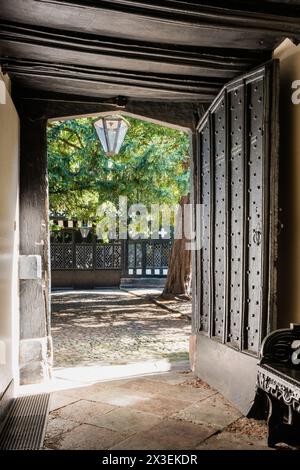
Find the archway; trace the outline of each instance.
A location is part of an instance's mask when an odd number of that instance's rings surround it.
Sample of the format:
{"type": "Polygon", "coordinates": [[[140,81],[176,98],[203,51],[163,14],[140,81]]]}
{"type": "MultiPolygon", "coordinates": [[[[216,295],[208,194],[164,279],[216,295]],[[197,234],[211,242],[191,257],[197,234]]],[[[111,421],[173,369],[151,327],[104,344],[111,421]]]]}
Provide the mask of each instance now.
{"type": "Polygon", "coordinates": [[[191,138],[179,132],[183,126],[163,125],[159,120],[140,118],[134,113],[120,112],[129,117],[131,127],[125,140],[124,156],[110,158],[102,154],[92,123],[95,117],[110,116],[111,112],[98,113],[74,119],[64,118],[56,122],[53,118],[48,126],[48,149],[50,192],[50,214],[55,223],[51,239],[52,288],[56,288],[56,292],[52,294],[52,336],[54,343],[54,366],[60,368],[59,375],[63,375],[61,368],[89,366],[117,365],[135,361],[155,360],[156,364],[151,367],[158,368],[157,360],[161,361],[159,367],[171,367],[166,358],[171,358],[172,364],[178,359],[188,359],[188,338],[190,333],[190,302],[186,307],[182,299],[176,317],[176,300],[172,304],[172,308],[166,309],[166,303],[161,304],[163,309],[148,299],[148,295],[158,297],[164,285],[171,245],[169,237],[148,235],[137,238],[115,239],[104,242],[99,239],[96,224],[87,223],[88,228],[82,228],[80,219],[91,220],[96,216],[94,205],[95,193],[105,202],[105,198],[117,204],[120,197],[128,197],[128,215],[131,209],[129,203],[145,205],[177,202],[176,195],[182,186],[185,174],[187,191],[189,178],[186,159],[191,150],[191,138]],[[75,174],[71,172],[68,180],[69,162],[75,164],[76,154],[78,159],[75,174]],[[181,172],[181,183],[178,187],[176,170],[181,172]],[[114,289],[110,291],[96,291],[104,287],[114,289]],[[61,292],[62,288],[75,290],[75,292],[61,292]],[[94,289],[93,292],[82,292],[81,289],[94,289]],[[179,318],[182,310],[189,315],[179,318]],[[56,169],[61,163],[62,167],[61,173],[56,169]],[[120,277],[123,291],[119,292],[120,277]],[[163,199],[158,199],[161,191],[164,195],[163,199]],[[178,161],[183,158],[183,168],[178,161]],[[144,167],[138,163],[145,160],[144,167]],[[109,162],[111,170],[107,176],[109,162]],[[125,296],[124,289],[131,294],[125,296]],[[107,177],[110,183],[107,190],[107,177]],[[158,179],[163,171],[164,177],[158,179]],[[86,206],[85,212],[81,204],[86,206]]]}
{"type": "Polygon", "coordinates": [[[99,104],[87,101],[78,102],[54,100],[50,101],[46,98],[29,99],[20,97],[18,104],[21,120],[21,136],[20,231],[21,235],[20,248],[21,254],[35,254],[41,258],[43,269],[41,279],[34,279],[22,280],[20,305],[21,311],[21,324],[20,359],[21,383],[32,383],[42,381],[49,376],[52,358],[52,342],[50,332],[50,301],[49,297],[50,279],[50,252],[48,222],[48,192],[46,127],[48,119],[64,119],[81,115],[100,115],[100,113],[112,113],[111,109],[163,123],[191,130],[191,137],[193,157],[192,162],[196,159],[195,141],[193,131],[200,115],[204,112],[204,107],[186,103],[141,102],[128,100],[124,110],[123,103],[121,108],[114,100],[106,104],[99,104]]]}

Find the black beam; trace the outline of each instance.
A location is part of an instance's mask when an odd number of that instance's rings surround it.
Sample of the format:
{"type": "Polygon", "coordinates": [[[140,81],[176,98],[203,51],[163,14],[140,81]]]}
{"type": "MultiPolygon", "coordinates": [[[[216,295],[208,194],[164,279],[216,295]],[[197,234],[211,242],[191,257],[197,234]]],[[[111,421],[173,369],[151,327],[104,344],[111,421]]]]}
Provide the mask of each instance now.
{"type": "Polygon", "coordinates": [[[104,9],[149,17],[158,17],[163,20],[176,21],[183,23],[203,21],[216,22],[222,21],[237,25],[243,25],[243,20],[247,19],[249,26],[258,20],[259,22],[256,27],[266,26],[268,21],[268,28],[275,29],[283,28],[288,28],[290,24],[296,24],[295,14],[300,15],[300,6],[295,2],[254,0],[250,1],[236,0],[203,0],[200,5],[198,1],[158,0],[101,0],[101,3],[97,0],[36,0],[37,3],[63,5],[85,9],[103,10],[104,9]],[[288,24],[283,24],[287,18],[288,24]]]}
{"type": "Polygon", "coordinates": [[[98,36],[92,34],[80,33],[75,34],[71,32],[42,27],[19,24],[8,22],[0,22],[0,38],[2,55],[6,56],[12,54],[19,57],[33,58],[40,52],[45,60],[52,57],[65,63],[71,63],[76,56],[81,65],[97,65],[100,61],[103,66],[110,63],[110,68],[130,68],[137,70],[153,69],[158,72],[163,68],[173,73],[185,73],[189,71],[193,74],[199,75],[216,76],[220,75],[231,76],[263,61],[267,60],[269,53],[262,51],[243,50],[238,48],[223,48],[182,46],[174,44],[159,44],[112,37],[98,36]]]}
{"type": "Polygon", "coordinates": [[[148,119],[156,122],[167,123],[176,127],[180,127],[194,129],[198,122],[198,116],[203,114],[203,105],[199,102],[187,102],[155,101],[146,101],[130,99],[126,100],[122,97],[118,97],[108,100],[103,100],[103,98],[87,97],[66,94],[54,93],[47,91],[37,91],[36,89],[22,88],[13,86],[13,99],[17,107],[18,112],[23,116],[28,116],[31,120],[36,121],[47,119],[58,119],[62,118],[95,114],[109,111],[116,112],[114,111],[129,113],[137,117],[148,119]]]}
{"type": "Polygon", "coordinates": [[[159,97],[161,95],[180,98],[182,96],[189,96],[195,100],[198,95],[202,100],[205,96],[207,102],[215,95],[222,86],[224,80],[214,78],[200,77],[185,77],[172,75],[144,73],[140,72],[116,71],[86,67],[82,67],[77,65],[69,66],[58,64],[52,64],[36,61],[23,61],[3,60],[2,58],[1,62],[4,72],[7,72],[14,79],[34,81],[52,89],[55,83],[58,91],[66,86],[81,87],[85,95],[93,96],[93,92],[96,92],[95,97],[101,95],[101,91],[105,92],[105,87],[119,87],[120,92],[115,93],[133,96],[136,94],[141,94],[145,91],[159,97]],[[121,93],[123,87],[132,87],[132,92],[121,93]]]}
{"type": "Polygon", "coordinates": [[[292,39],[296,40],[300,39],[300,10],[298,6],[280,3],[272,4],[272,10],[269,2],[262,2],[254,1],[251,8],[251,2],[225,2],[221,3],[188,1],[166,0],[159,2],[124,0],[81,1],[61,0],[12,0],[1,3],[0,19],[35,25],[41,25],[64,30],[97,34],[158,43],[188,44],[196,46],[209,47],[212,43],[216,47],[251,49],[258,50],[270,50],[283,39],[288,36],[292,39]]]}

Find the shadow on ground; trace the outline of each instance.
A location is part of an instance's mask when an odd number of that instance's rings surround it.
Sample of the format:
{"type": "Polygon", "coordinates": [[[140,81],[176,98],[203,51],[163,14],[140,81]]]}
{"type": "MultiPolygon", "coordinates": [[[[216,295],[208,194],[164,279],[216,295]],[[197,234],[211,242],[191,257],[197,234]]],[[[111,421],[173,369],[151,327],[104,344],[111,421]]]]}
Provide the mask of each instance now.
{"type": "Polygon", "coordinates": [[[189,319],[179,313],[171,312],[159,307],[146,296],[137,297],[119,290],[114,292],[80,293],[56,293],[52,297],[52,330],[54,349],[54,367],[67,367],[100,364],[122,364],[142,360],[153,360],[164,358],[175,361],[188,359],[188,340],[191,328],[189,319]]]}

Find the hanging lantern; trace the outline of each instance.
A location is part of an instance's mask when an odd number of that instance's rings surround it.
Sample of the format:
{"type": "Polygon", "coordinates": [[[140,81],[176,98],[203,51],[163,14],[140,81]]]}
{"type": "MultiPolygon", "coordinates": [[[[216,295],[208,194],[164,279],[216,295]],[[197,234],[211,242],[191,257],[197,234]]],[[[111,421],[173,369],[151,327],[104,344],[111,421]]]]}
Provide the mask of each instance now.
{"type": "Polygon", "coordinates": [[[111,156],[119,153],[121,146],[123,142],[128,129],[129,125],[123,118],[117,115],[114,115],[101,118],[94,123],[94,126],[101,143],[104,151],[107,156],[111,156]]]}
{"type": "Polygon", "coordinates": [[[86,239],[88,236],[90,231],[90,227],[84,226],[80,228],[81,235],[83,239],[86,239]]]}

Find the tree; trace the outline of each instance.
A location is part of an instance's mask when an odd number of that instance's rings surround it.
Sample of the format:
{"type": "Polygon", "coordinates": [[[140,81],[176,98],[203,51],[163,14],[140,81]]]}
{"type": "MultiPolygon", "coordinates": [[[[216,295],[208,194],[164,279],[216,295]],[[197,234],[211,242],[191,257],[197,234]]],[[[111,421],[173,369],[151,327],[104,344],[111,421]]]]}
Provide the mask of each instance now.
{"type": "MultiPolygon", "coordinates": [[[[186,249],[186,245],[189,241],[187,240],[183,230],[181,239],[174,239],[170,256],[167,278],[163,292],[163,297],[169,298],[175,296],[185,296],[189,298],[190,287],[191,283],[191,273],[192,269],[191,262],[191,251],[186,249]]],[[[176,225],[183,227],[184,225],[184,205],[190,203],[190,198],[188,194],[187,196],[182,196],[180,202],[181,212],[180,210],[176,219],[176,225]]]]}
{"type": "Polygon", "coordinates": [[[95,215],[98,204],[108,200],[116,204],[120,195],[127,196],[129,204],[140,202],[149,207],[153,203],[174,205],[178,203],[182,195],[187,194],[189,187],[189,172],[184,164],[189,157],[189,140],[186,133],[129,117],[130,126],[120,153],[110,158],[105,156],[94,129],[92,118],[81,118],[81,119],[53,122],[49,124],[48,135],[49,183],[50,212],[62,214],[70,218],[92,219],[95,215]]]}
{"type": "MultiPolygon", "coordinates": [[[[69,219],[91,221],[97,219],[97,211],[99,204],[109,201],[117,206],[119,196],[127,196],[129,205],[135,203],[141,203],[150,208],[151,204],[165,204],[173,206],[183,201],[182,197],[188,195],[190,183],[189,160],[189,138],[187,133],[129,117],[130,126],[119,154],[109,158],[104,154],[93,125],[94,118],[83,118],[70,120],[51,122],[48,127],[49,192],[50,213],[64,216],[69,219]]],[[[175,293],[185,293],[187,282],[179,281],[182,276],[187,279],[187,275],[182,273],[183,266],[187,269],[188,261],[182,264],[184,258],[188,253],[181,250],[181,244],[176,241],[173,246],[170,264],[170,273],[167,280],[168,292],[172,293],[171,284],[174,284],[175,293]]]]}

